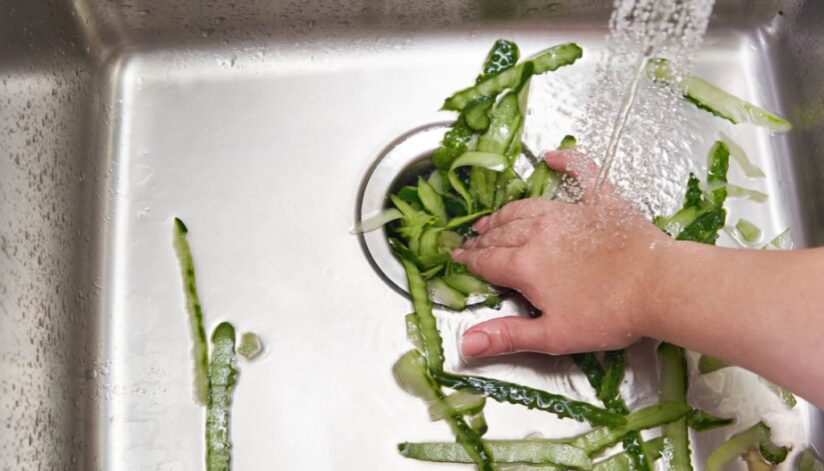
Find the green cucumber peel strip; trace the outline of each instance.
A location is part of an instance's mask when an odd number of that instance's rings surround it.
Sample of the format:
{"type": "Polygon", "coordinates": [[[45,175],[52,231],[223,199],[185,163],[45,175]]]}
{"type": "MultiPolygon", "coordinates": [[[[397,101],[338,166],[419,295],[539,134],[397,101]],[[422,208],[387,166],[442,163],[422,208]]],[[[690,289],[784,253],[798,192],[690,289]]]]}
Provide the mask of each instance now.
{"type": "Polygon", "coordinates": [[[475,131],[482,132],[488,129],[490,125],[490,118],[489,113],[495,103],[494,97],[483,96],[475,100],[464,109],[462,115],[467,125],[475,131]]]}
{"type": "Polygon", "coordinates": [[[774,238],[767,244],[761,249],[765,250],[790,250],[793,246],[793,242],[789,228],[788,228],[774,238]]]}
{"type": "Polygon", "coordinates": [[[486,397],[463,391],[457,391],[445,397],[444,401],[431,404],[429,408],[430,418],[434,421],[441,420],[451,413],[456,413],[462,415],[476,415],[481,413],[486,403],[486,397]]]}
{"type": "Polygon", "coordinates": [[[488,430],[488,425],[486,420],[483,411],[481,411],[469,417],[469,425],[475,430],[478,435],[483,436],[488,430]]]}
{"type": "Polygon", "coordinates": [[[765,461],[773,465],[777,465],[785,461],[790,449],[787,447],[777,445],[773,443],[768,439],[760,442],[758,446],[759,453],[765,461]]]}
{"type": "Polygon", "coordinates": [[[660,228],[678,240],[685,240],[714,245],[717,240],[719,231],[724,228],[726,220],[726,211],[723,206],[731,186],[726,184],[726,176],[729,165],[729,150],[723,142],[717,141],[710,150],[709,157],[709,168],[707,178],[709,188],[705,193],[700,190],[698,179],[691,173],[687,185],[684,207],[674,215],[670,217],[657,216],[653,222],[660,228]]]}
{"type": "Polygon", "coordinates": [[[800,455],[797,462],[796,471],[824,471],[824,463],[822,463],[811,449],[805,449],[800,455]]]}
{"type": "Polygon", "coordinates": [[[460,117],[445,134],[440,146],[435,151],[432,157],[432,161],[436,168],[444,172],[448,171],[454,160],[467,151],[470,143],[475,134],[473,129],[470,128],[462,117],[460,117]]]}
{"type": "Polygon", "coordinates": [[[215,329],[211,337],[212,345],[212,353],[209,365],[209,398],[206,415],[206,452],[207,471],[228,471],[231,465],[230,410],[232,390],[234,385],[237,372],[234,366],[236,361],[235,346],[235,329],[229,322],[222,322],[215,329]]]}
{"type": "Polygon", "coordinates": [[[656,81],[662,82],[679,90],[682,94],[684,99],[692,103],[697,107],[736,124],[745,122],[765,127],[774,132],[786,132],[792,129],[792,124],[784,118],[752,104],[727,92],[699,77],[677,70],[665,59],[651,59],[647,65],[647,73],[649,77],[656,81]]]}
{"type": "Polygon", "coordinates": [[[577,437],[570,439],[568,443],[584,450],[588,455],[592,456],[617,443],[628,433],[647,429],[674,422],[683,418],[691,409],[688,405],[679,401],[674,402],[664,402],[643,408],[637,410],[626,417],[626,423],[620,426],[612,427],[600,427],[577,437]]]}
{"type": "Polygon", "coordinates": [[[441,304],[451,309],[458,311],[464,310],[466,306],[466,295],[448,285],[442,278],[435,278],[427,281],[427,287],[432,299],[441,304]]]}
{"type": "Polygon", "coordinates": [[[203,405],[208,403],[209,378],[208,365],[208,349],[206,333],[204,328],[202,307],[198,296],[193,257],[187,239],[188,229],[181,219],[175,217],[173,225],[173,244],[180,266],[183,281],[186,300],[186,309],[189,315],[190,330],[193,343],[191,352],[194,364],[194,395],[197,402],[203,405]]]}
{"type": "Polygon", "coordinates": [[[484,168],[498,172],[504,170],[508,164],[508,160],[505,155],[498,153],[490,152],[468,151],[456,159],[450,167],[447,176],[449,182],[457,193],[459,193],[466,203],[468,213],[473,213],[475,204],[473,196],[460,179],[456,171],[460,167],[468,166],[484,168]]]}
{"type": "Polygon", "coordinates": [[[418,197],[425,210],[435,217],[439,221],[443,223],[447,220],[447,214],[443,200],[439,193],[425,180],[421,177],[418,178],[418,197]]]}
{"type": "MultiPolygon", "coordinates": [[[[403,456],[413,459],[442,462],[466,462],[464,455],[460,455],[460,451],[455,443],[407,443],[398,444],[398,449],[403,456]]],[[[556,471],[564,471],[568,465],[560,464],[534,464],[525,462],[517,456],[512,456],[513,462],[505,462],[496,454],[495,470],[500,471],[528,471],[533,470],[556,471]]],[[[636,471],[631,456],[626,452],[614,455],[592,465],[592,471],[636,471]]],[[[653,457],[653,461],[660,457],[665,448],[664,438],[658,437],[643,443],[643,452],[647,455],[653,457]]],[[[557,445],[557,443],[550,440],[542,440],[543,444],[557,445]]],[[[823,469],[808,468],[800,471],[824,471],[823,469]]],[[[489,441],[494,454],[495,441],[489,441]]]]}
{"type": "MultiPolygon", "coordinates": [[[[447,98],[442,108],[444,110],[462,111],[471,101],[483,96],[496,96],[505,89],[516,87],[522,79],[524,63],[520,64],[497,75],[489,78],[473,86],[460,91],[447,98]]],[[[534,67],[533,74],[538,75],[546,72],[555,70],[560,67],[572,64],[582,56],[582,50],[576,43],[566,43],[543,51],[530,58],[528,62],[532,62],[534,67]]]]}
{"type": "Polygon", "coordinates": [[[741,235],[743,239],[747,242],[751,243],[755,243],[759,241],[762,236],[762,232],[760,228],[753,223],[748,220],[744,218],[740,218],[736,224],[735,227],[741,235]]]}
{"type": "Polygon", "coordinates": [[[565,135],[562,139],[560,145],[559,143],[558,150],[560,151],[573,149],[577,147],[577,139],[572,135],[565,135]]]}
{"type": "MultiPolygon", "coordinates": [[[[566,444],[552,442],[545,440],[487,440],[486,443],[498,463],[509,463],[513,462],[556,465],[566,469],[584,470],[588,471],[592,469],[592,462],[584,451],[566,444]]],[[[425,442],[427,443],[403,443],[398,445],[398,449],[402,456],[412,459],[435,462],[471,463],[472,461],[465,451],[463,447],[455,443],[425,442]]]]}
{"type": "Polygon", "coordinates": [[[734,184],[727,184],[726,187],[728,196],[731,197],[742,198],[746,198],[759,203],[764,203],[769,199],[769,195],[759,191],[742,187],[734,184]]]}
{"type": "Polygon", "coordinates": [[[703,375],[711,373],[718,370],[732,366],[728,363],[724,361],[714,357],[707,355],[701,355],[698,362],[698,367],[699,373],[703,375]]]}
{"type": "Polygon", "coordinates": [[[499,402],[506,402],[552,413],[561,418],[571,418],[581,422],[586,421],[594,425],[618,426],[626,423],[627,419],[617,414],[584,402],[573,400],[564,396],[508,382],[477,376],[465,376],[438,371],[433,373],[433,377],[440,385],[459,390],[467,390],[493,399],[499,402]]]}
{"type": "Polygon", "coordinates": [[[423,351],[424,349],[420,333],[420,326],[418,320],[417,314],[413,312],[406,315],[405,317],[405,321],[407,336],[407,338],[414,347],[419,350],[423,351]]]}
{"type": "Polygon", "coordinates": [[[518,101],[518,96],[516,92],[511,92],[506,94],[492,110],[490,115],[491,122],[488,130],[479,138],[476,149],[478,151],[505,154],[513,141],[520,140],[522,116],[518,101]]]}
{"type": "Polygon", "coordinates": [[[405,259],[401,259],[407,276],[409,290],[417,318],[421,342],[430,370],[439,371],[443,369],[444,357],[441,337],[437,327],[436,320],[432,312],[432,304],[427,290],[427,286],[414,263],[405,259]]]}
{"type": "Polygon", "coordinates": [[[710,150],[709,157],[707,177],[707,183],[708,187],[713,188],[707,192],[707,199],[716,206],[722,206],[727,196],[727,174],[729,167],[729,159],[730,153],[727,144],[722,141],[716,141],[710,150]]]}
{"type": "MultiPolygon", "coordinates": [[[[686,398],[688,383],[687,363],[684,349],[668,343],[662,342],[657,349],[659,360],[661,392],[660,396],[661,402],[674,401],[686,405],[686,398]]],[[[692,467],[690,454],[689,433],[686,416],[662,426],[662,436],[670,444],[669,469],[673,471],[692,471],[692,467]]]]}
{"type": "Polygon", "coordinates": [[[783,387],[761,377],[763,383],[765,383],[772,393],[776,395],[781,401],[786,406],[791,409],[797,405],[797,400],[794,394],[790,391],[783,387]]]}
{"type": "MultiPolygon", "coordinates": [[[[611,404],[617,401],[621,401],[619,389],[625,373],[626,363],[626,352],[623,350],[609,351],[604,353],[604,361],[605,373],[600,387],[598,390],[598,398],[609,408],[611,404]]],[[[626,409],[625,406],[619,409],[626,409]]]]}
{"type": "MultiPolygon", "coordinates": [[[[632,459],[628,453],[625,452],[617,454],[593,464],[592,471],[637,471],[633,464],[632,459]]],[[[564,471],[565,467],[549,464],[532,464],[519,462],[511,463],[503,463],[499,461],[495,465],[497,471],[564,471]]],[[[664,441],[661,437],[644,442],[643,452],[658,459],[664,449],[664,441]]]]}
{"type": "Polygon", "coordinates": [[[480,83],[486,80],[496,76],[514,67],[517,63],[520,56],[520,52],[517,44],[512,41],[502,39],[498,39],[493,45],[486,57],[483,67],[483,72],[476,78],[476,83],[480,83]]]}
{"type": "Polygon", "coordinates": [[[451,410],[442,391],[434,381],[430,375],[426,359],[418,350],[411,350],[404,354],[396,363],[393,368],[393,372],[400,386],[409,393],[420,398],[429,405],[435,404],[445,412],[444,419],[449,425],[456,437],[457,442],[470,461],[476,463],[480,471],[493,471],[493,456],[480,436],[465,420],[460,413],[451,410]]]}
{"type": "Polygon", "coordinates": [[[693,409],[686,417],[687,425],[692,429],[698,432],[701,432],[729,425],[734,423],[734,418],[724,418],[711,415],[704,411],[697,409],[693,409]]]}
{"type": "Polygon", "coordinates": [[[349,232],[353,234],[367,233],[378,229],[390,222],[396,220],[403,218],[403,214],[396,208],[387,208],[369,216],[365,219],[356,223],[355,227],[349,232]]]}
{"type": "Polygon", "coordinates": [[[762,169],[750,161],[746,153],[730,136],[723,132],[719,132],[722,141],[725,142],[729,149],[730,155],[743,171],[747,177],[754,178],[763,178],[766,176],[762,169]]]}
{"type": "Polygon", "coordinates": [[[722,471],[725,465],[734,458],[745,453],[752,447],[758,446],[763,458],[769,461],[770,459],[783,461],[786,456],[786,450],[776,446],[770,441],[770,429],[764,422],[759,422],[749,428],[733,436],[713,450],[707,459],[705,471],[722,471]],[[766,454],[769,456],[764,456],[764,451],[762,444],[766,444],[766,454]]]}
{"type": "MultiPolygon", "coordinates": [[[[602,366],[595,353],[581,353],[572,355],[573,360],[586,376],[590,384],[609,411],[624,415],[629,414],[629,410],[619,393],[620,382],[623,378],[626,365],[626,353],[622,350],[608,352],[604,354],[606,369],[602,366]]],[[[643,439],[637,430],[626,434],[622,440],[625,451],[634,471],[650,471],[653,467],[653,460],[645,450],[643,439]]]]}
{"type": "Polygon", "coordinates": [[[466,295],[481,294],[491,294],[493,291],[491,285],[470,274],[459,274],[444,275],[443,279],[448,285],[466,295]]]}
{"type": "Polygon", "coordinates": [[[480,211],[476,212],[467,215],[454,218],[449,221],[442,229],[445,230],[455,229],[461,226],[471,223],[484,216],[491,214],[492,210],[487,209],[480,211]]]}

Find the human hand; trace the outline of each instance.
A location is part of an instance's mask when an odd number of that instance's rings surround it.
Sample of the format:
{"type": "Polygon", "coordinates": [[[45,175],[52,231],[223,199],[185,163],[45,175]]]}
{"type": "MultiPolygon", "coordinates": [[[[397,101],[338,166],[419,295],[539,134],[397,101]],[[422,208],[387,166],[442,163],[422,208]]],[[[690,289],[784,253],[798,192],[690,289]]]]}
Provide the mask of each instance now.
{"type": "Polygon", "coordinates": [[[649,300],[655,298],[656,267],[661,261],[661,255],[673,242],[616,193],[610,185],[604,185],[597,196],[591,193],[598,169],[579,152],[547,152],[545,159],[548,165],[577,179],[583,194],[581,201],[575,204],[535,199],[520,200],[510,203],[494,214],[478,221],[473,227],[479,235],[452,253],[454,259],[491,283],[517,290],[544,314],[539,318],[505,317],[477,324],[464,333],[462,344],[463,355],[484,356],[520,351],[535,351],[558,354],[621,348],[633,343],[646,333],[653,309],[649,300]]]}

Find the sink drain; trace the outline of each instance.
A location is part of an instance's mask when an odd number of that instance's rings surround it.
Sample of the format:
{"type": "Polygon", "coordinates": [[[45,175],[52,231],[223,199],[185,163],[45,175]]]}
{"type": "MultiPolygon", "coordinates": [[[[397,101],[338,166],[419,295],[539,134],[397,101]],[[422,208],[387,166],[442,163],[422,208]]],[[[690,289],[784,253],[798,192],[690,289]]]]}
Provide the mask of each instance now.
{"type": "MultiPolygon", "coordinates": [[[[429,158],[439,144],[452,123],[445,122],[426,125],[407,132],[392,142],[381,152],[376,161],[369,170],[361,187],[356,208],[356,224],[377,212],[388,206],[388,195],[432,168],[429,158]]],[[[407,293],[405,272],[401,264],[393,255],[387,239],[385,229],[359,234],[361,245],[370,263],[377,273],[393,288],[402,293],[407,293]]]]}
{"type": "MultiPolygon", "coordinates": [[[[356,210],[356,225],[389,206],[389,195],[395,193],[404,185],[415,185],[419,175],[425,175],[434,170],[430,158],[439,145],[445,132],[450,129],[451,121],[426,125],[412,130],[402,135],[385,147],[367,173],[360,189],[356,210]]],[[[385,227],[377,230],[358,235],[361,246],[369,262],[378,275],[395,290],[404,295],[408,295],[406,275],[403,266],[394,256],[389,245],[385,227]]],[[[530,317],[538,317],[541,313],[515,291],[503,290],[500,294],[502,298],[501,307],[511,313],[521,313],[530,317]]],[[[483,306],[484,297],[480,297],[467,299],[467,306],[483,306]]],[[[432,300],[436,304],[441,305],[436,298],[432,300]]],[[[535,158],[528,154],[525,158],[535,158]]]]}

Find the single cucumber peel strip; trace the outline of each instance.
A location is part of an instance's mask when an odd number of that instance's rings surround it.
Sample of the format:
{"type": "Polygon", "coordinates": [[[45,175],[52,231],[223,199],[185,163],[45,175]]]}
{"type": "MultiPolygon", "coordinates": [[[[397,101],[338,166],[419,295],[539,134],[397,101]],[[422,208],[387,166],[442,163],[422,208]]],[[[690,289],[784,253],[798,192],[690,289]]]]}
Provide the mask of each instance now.
{"type": "Polygon", "coordinates": [[[230,470],[231,452],[231,445],[229,433],[230,427],[230,412],[231,396],[237,372],[234,366],[236,361],[235,346],[235,331],[232,325],[227,322],[223,322],[216,327],[212,335],[212,356],[209,365],[209,397],[206,416],[206,423],[207,471],[226,471],[230,470]]]}
{"type": "Polygon", "coordinates": [[[184,291],[186,299],[186,309],[189,315],[189,324],[193,343],[191,352],[194,362],[194,393],[196,401],[205,406],[208,401],[209,378],[208,365],[208,349],[206,333],[204,328],[202,307],[198,296],[193,257],[187,239],[188,229],[181,219],[175,217],[173,228],[173,246],[180,265],[184,286],[184,291]]]}
{"type": "MultiPolygon", "coordinates": [[[[524,64],[519,64],[511,69],[482,81],[476,85],[460,91],[456,93],[446,100],[442,108],[446,110],[461,111],[472,101],[484,96],[494,96],[506,89],[515,87],[521,78],[524,64]]],[[[534,64],[533,74],[537,75],[546,72],[555,70],[560,67],[572,64],[582,56],[582,50],[576,43],[568,43],[550,48],[535,55],[528,61],[534,64]]]]}
{"type": "MultiPolygon", "coordinates": [[[[496,463],[511,463],[516,462],[538,464],[550,464],[558,466],[564,469],[591,470],[593,466],[591,460],[584,451],[573,446],[544,440],[487,440],[486,443],[495,458],[496,463]]],[[[405,457],[418,460],[440,462],[469,463],[473,462],[460,444],[448,443],[403,443],[398,445],[399,452],[405,457]]]]}
{"type": "Polygon", "coordinates": [[[617,443],[628,433],[647,429],[676,421],[685,416],[692,409],[683,402],[664,402],[640,409],[626,416],[626,424],[614,427],[600,427],[570,440],[569,444],[582,449],[590,456],[600,452],[608,447],[617,443]]]}
{"type": "Polygon", "coordinates": [[[788,449],[774,445],[770,440],[770,430],[768,426],[761,421],[751,427],[735,435],[712,451],[707,460],[705,471],[722,471],[725,465],[734,458],[745,453],[752,447],[759,447],[759,451],[764,459],[773,464],[777,464],[783,461],[786,457],[788,449]]]}
{"type": "Polygon", "coordinates": [[[432,374],[437,382],[443,386],[458,390],[465,390],[491,398],[499,402],[506,402],[552,413],[561,418],[571,418],[578,421],[586,421],[596,425],[602,425],[617,426],[626,424],[628,419],[614,413],[587,403],[570,399],[564,396],[504,381],[477,376],[465,376],[438,371],[432,374]]]}
{"type": "Polygon", "coordinates": [[[666,59],[653,59],[647,63],[647,73],[654,80],[662,82],[674,87],[682,93],[684,98],[699,108],[707,111],[734,124],[745,122],[765,127],[774,132],[786,132],[792,129],[792,124],[785,119],[737,97],[694,75],[675,70],[666,59]]]}
{"type": "MultiPolygon", "coordinates": [[[[662,343],[658,348],[658,352],[661,374],[661,392],[660,397],[661,401],[674,401],[686,404],[686,397],[688,382],[685,353],[683,349],[668,343],[662,343]]],[[[670,444],[669,469],[673,471],[692,471],[689,443],[689,433],[686,416],[674,422],[662,426],[662,436],[670,444]]]]}

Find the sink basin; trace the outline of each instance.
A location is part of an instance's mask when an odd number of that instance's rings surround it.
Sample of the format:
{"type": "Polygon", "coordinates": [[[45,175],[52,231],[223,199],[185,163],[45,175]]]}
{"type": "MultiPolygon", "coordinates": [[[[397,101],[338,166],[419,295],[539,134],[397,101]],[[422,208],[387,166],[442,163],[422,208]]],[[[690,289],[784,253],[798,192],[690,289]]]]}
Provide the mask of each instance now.
{"type": "MultiPolygon", "coordinates": [[[[489,46],[499,37],[514,39],[527,54],[561,42],[576,41],[584,47],[584,60],[562,73],[583,76],[593,68],[602,49],[612,2],[523,1],[287,1],[79,0],[51,3],[9,0],[0,7],[0,359],[0,469],[167,470],[202,469],[204,410],[193,401],[189,334],[180,274],[172,247],[172,217],[187,222],[208,332],[222,319],[261,336],[265,352],[253,362],[240,362],[232,414],[234,469],[452,469],[400,458],[394,444],[408,440],[450,440],[447,427],[429,422],[424,407],[397,387],[389,369],[407,348],[403,317],[411,305],[373,266],[356,237],[349,234],[366,176],[386,147],[409,131],[453,119],[437,111],[444,97],[471,82],[489,46]]],[[[750,211],[769,235],[790,226],[797,247],[824,245],[824,200],[817,191],[824,182],[824,28],[824,3],[817,1],[719,1],[695,67],[699,73],[739,95],[788,117],[796,127],[785,136],[743,126],[736,136],[769,176],[762,189],[771,195],[768,203],[750,211]]],[[[739,430],[762,416],[773,426],[775,440],[824,448],[821,413],[803,400],[790,412],[749,372],[732,369],[695,381],[690,398],[713,412],[736,413],[739,430]]],[[[491,313],[480,309],[463,314],[438,312],[450,368],[509,378],[592,401],[596,400],[568,359],[526,355],[465,365],[454,347],[462,329],[491,313]]],[[[495,437],[566,436],[586,430],[586,425],[490,403],[486,414],[495,437]]],[[[657,401],[652,341],[631,348],[626,394],[632,408],[657,401]]],[[[696,469],[728,430],[694,436],[696,469]]]]}

